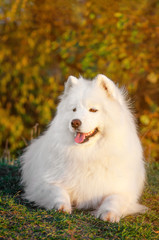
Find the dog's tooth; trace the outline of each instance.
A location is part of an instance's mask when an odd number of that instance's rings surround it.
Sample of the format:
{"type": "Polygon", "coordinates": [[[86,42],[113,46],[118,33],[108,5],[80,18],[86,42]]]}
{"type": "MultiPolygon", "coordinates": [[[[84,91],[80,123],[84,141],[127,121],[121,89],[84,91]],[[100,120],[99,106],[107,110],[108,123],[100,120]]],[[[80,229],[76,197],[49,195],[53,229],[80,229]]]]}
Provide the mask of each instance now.
{"type": "Polygon", "coordinates": [[[85,133],[85,136],[88,137],[94,134],[95,132],[95,130],[93,130],[87,133],[85,133]]]}

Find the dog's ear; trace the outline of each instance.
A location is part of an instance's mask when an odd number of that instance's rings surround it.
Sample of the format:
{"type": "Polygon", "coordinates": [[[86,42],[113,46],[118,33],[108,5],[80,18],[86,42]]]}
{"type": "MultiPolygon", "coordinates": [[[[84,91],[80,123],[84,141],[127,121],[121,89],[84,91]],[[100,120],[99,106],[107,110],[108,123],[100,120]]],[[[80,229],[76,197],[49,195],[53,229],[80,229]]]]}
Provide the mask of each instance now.
{"type": "Polygon", "coordinates": [[[69,76],[67,82],[65,84],[65,91],[63,92],[67,93],[71,87],[72,87],[78,83],[78,79],[77,78],[73,76],[69,76]]]}
{"type": "Polygon", "coordinates": [[[107,95],[116,99],[117,97],[118,92],[117,89],[116,85],[113,82],[113,81],[108,78],[104,75],[103,74],[99,74],[95,79],[96,84],[104,90],[106,91],[107,95]]]}

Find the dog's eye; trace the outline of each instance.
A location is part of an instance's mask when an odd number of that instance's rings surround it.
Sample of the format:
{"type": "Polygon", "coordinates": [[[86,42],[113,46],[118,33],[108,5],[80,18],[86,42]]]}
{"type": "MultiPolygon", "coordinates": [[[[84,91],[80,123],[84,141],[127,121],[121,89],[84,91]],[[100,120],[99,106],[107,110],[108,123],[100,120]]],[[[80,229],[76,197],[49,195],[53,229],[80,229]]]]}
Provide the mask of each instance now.
{"type": "Polygon", "coordinates": [[[73,112],[76,112],[76,108],[75,109],[74,107],[73,112]]]}
{"type": "Polygon", "coordinates": [[[99,110],[92,108],[90,108],[89,111],[92,112],[97,112],[99,110]]]}

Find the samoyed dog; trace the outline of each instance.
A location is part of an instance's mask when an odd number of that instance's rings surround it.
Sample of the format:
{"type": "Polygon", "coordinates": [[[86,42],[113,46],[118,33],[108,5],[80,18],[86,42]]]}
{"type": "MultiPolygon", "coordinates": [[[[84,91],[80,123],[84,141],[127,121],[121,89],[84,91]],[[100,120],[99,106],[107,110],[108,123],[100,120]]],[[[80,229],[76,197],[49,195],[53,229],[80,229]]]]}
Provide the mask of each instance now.
{"type": "Polygon", "coordinates": [[[37,139],[32,141],[31,145],[27,148],[22,157],[22,182],[25,188],[25,198],[39,206],[48,209],[54,209],[66,212],[71,213],[73,207],[80,209],[94,209],[93,214],[104,221],[117,222],[123,217],[127,215],[145,211],[147,208],[137,203],[140,197],[143,189],[145,178],[145,172],[142,147],[138,137],[134,120],[127,103],[125,99],[125,94],[123,89],[119,89],[112,81],[100,73],[94,80],[86,80],[81,77],[78,79],[72,76],[69,77],[65,85],[65,89],[57,109],[57,114],[44,134],[37,139]]]}

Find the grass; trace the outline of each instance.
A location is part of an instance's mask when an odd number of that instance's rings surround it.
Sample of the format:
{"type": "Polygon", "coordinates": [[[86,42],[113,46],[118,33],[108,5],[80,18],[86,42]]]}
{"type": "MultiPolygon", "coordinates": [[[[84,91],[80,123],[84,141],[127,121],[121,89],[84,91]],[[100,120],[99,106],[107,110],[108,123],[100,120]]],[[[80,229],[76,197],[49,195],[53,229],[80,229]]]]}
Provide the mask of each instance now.
{"type": "Polygon", "coordinates": [[[158,201],[159,191],[158,186],[159,168],[159,164],[155,163],[149,165],[147,170],[148,174],[148,183],[145,189],[142,199],[142,203],[149,207],[149,211],[142,215],[130,216],[123,219],[118,223],[108,223],[95,218],[85,211],[79,211],[75,210],[71,215],[60,212],[54,210],[48,211],[34,207],[33,205],[22,199],[22,190],[19,184],[20,175],[18,163],[13,165],[5,161],[1,161],[0,166],[0,239],[75,239],[98,239],[96,240],[109,239],[159,239],[158,218],[159,220],[158,207],[158,201]]]}

